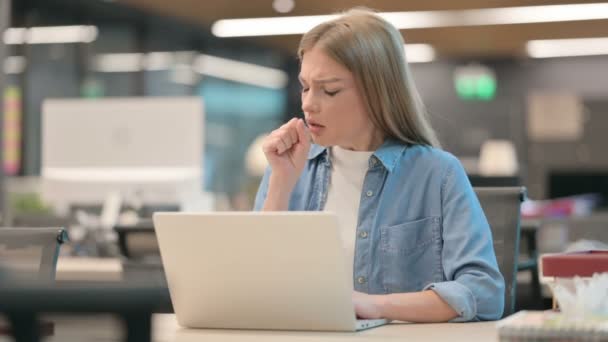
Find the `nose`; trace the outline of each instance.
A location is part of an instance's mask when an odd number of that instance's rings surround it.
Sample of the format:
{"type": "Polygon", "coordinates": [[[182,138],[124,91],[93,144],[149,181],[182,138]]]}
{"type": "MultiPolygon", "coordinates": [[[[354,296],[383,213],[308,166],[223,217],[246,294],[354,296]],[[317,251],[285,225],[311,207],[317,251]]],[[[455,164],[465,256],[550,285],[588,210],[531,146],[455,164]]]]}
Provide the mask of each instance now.
{"type": "Polygon", "coordinates": [[[319,112],[320,108],[318,101],[314,95],[312,89],[307,92],[302,94],[302,111],[305,113],[314,113],[319,112]]]}

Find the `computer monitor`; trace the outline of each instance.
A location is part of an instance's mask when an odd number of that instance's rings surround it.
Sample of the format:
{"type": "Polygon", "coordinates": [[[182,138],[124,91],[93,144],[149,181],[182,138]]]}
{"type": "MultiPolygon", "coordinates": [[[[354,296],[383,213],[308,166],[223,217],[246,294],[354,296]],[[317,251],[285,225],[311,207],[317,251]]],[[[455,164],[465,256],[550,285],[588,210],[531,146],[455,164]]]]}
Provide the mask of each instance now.
{"type": "Polygon", "coordinates": [[[201,97],[149,97],[145,98],[79,99],[48,99],[43,103],[42,138],[42,162],[41,171],[43,199],[53,205],[65,208],[71,205],[100,205],[117,194],[122,198],[135,196],[144,203],[150,205],[176,204],[187,210],[206,206],[202,182],[204,109],[201,97]]]}
{"type": "Polygon", "coordinates": [[[593,170],[550,170],[548,173],[548,198],[552,199],[570,196],[594,194],[597,206],[603,209],[608,209],[608,170],[604,169],[597,169],[593,170]]]}

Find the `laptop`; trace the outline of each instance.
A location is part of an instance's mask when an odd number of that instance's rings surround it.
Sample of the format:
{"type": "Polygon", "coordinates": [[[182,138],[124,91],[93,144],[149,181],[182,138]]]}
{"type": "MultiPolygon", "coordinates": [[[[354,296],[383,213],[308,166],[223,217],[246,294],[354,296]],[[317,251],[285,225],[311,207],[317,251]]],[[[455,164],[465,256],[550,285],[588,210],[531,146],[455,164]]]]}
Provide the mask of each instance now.
{"type": "Polygon", "coordinates": [[[348,265],[340,237],[336,214],[321,212],[254,212],[162,213],[154,213],[153,218],[162,260],[177,321],[182,327],[193,328],[258,329],[328,331],[357,331],[385,324],[387,320],[357,320],[352,301],[353,284],[347,273],[348,265]]]}

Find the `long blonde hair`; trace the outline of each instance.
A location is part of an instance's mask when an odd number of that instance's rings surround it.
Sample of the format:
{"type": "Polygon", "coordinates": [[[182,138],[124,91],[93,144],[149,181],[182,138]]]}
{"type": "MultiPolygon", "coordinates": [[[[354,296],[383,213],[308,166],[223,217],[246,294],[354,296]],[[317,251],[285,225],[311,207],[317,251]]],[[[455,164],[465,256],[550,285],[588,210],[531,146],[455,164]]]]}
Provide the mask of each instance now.
{"type": "Polygon", "coordinates": [[[298,53],[301,62],[306,52],[315,47],[319,47],[332,58],[352,72],[362,93],[373,123],[384,135],[398,140],[404,143],[439,147],[440,145],[435,133],[428,120],[425,108],[417,91],[405,58],[404,41],[399,31],[391,24],[370,10],[363,8],[353,8],[336,19],[325,22],[313,28],[301,38],[298,53]]]}

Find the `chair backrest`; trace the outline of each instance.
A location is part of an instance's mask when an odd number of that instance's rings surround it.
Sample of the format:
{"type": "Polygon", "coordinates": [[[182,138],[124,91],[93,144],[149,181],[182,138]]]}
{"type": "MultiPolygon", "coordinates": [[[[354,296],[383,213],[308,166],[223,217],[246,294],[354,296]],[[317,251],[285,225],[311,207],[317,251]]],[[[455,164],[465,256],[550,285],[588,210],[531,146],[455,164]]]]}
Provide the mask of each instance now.
{"type": "Polygon", "coordinates": [[[476,187],[474,188],[490,226],[493,237],[493,242],[499,268],[505,280],[505,305],[502,317],[506,317],[514,312],[515,305],[517,277],[516,278],[519,250],[520,226],[520,210],[521,202],[526,198],[526,191],[525,187],[476,187]]]}
{"type": "Polygon", "coordinates": [[[62,228],[8,228],[0,227],[0,267],[5,268],[12,273],[20,276],[31,277],[43,280],[54,280],[58,256],[61,244],[67,240],[67,232],[62,228]]]}

